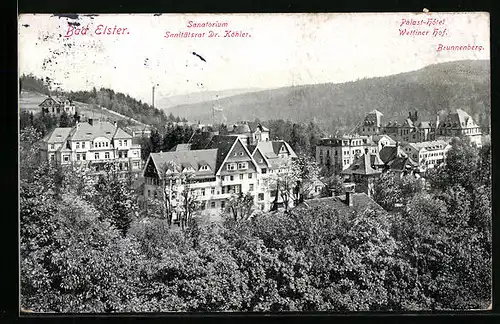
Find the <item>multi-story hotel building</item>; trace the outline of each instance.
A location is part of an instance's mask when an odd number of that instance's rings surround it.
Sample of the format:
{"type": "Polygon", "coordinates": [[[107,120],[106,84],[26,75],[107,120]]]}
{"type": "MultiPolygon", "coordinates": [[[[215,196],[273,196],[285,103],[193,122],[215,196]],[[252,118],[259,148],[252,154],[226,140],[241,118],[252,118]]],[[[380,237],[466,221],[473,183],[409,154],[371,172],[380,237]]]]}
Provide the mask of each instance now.
{"type": "Polygon", "coordinates": [[[89,119],[87,123],[77,123],[76,126],[69,128],[56,128],[44,137],[41,142],[40,153],[42,159],[62,166],[75,165],[84,165],[96,172],[102,171],[104,165],[113,162],[118,170],[124,177],[128,172],[137,177],[142,170],[141,159],[141,146],[132,143],[132,136],[110,122],[102,122],[97,120],[89,119]]]}
{"type": "Polygon", "coordinates": [[[419,169],[422,173],[423,172],[430,168],[433,168],[445,162],[447,152],[451,149],[451,145],[446,142],[442,140],[435,140],[437,141],[432,141],[416,143],[407,143],[402,145],[403,151],[414,161],[418,163],[419,169]]]}
{"type": "Polygon", "coordinates": [[[147,160],[143,173],[145,179],[144,194],[145,198],[162,197],[162,190],[167,187],[169,192],[175,192],[177,196],[186,186],[181,183],[172,183],[171,179],[177,179],[178,172],[192,172],[192,177],[189,186],[197,200],[201,203],[202,209],[212,211],[216,213],[225,208],[227,202],[232,194],[249,193],[253,196],[255,202],[262,198],[257,192],[259,168],[248,149],[238,136],[230,136],[214,135],[205,149],[198,149],[192,150],[189,145],[176,145],[175,151],[151,153],[147,160]],[[178,167],[170,167],[173,165],[178,167]]]}
{"type": "Polygon", "coordinates": [[[456,109],[455,113],[450,113],[439,125],[437,132],[439,137],[463,136],[469,139],[472,143],[478,147],[482,147],[482,133],[478,125],[474,121],[470,115],[464,111],[460,109],[456,109]]]}
{"type": "Polygon", "coordinates": [[[377,146],[369,136],[351,135],[343,135],[345,136],[330,138],[324,138],[318,141],[316,148],[316,162],[321,166],[329,167],[336,175],[350,166],[354,162],[355,158],[363,154],[367,148],[369,153],[377,153],[377,146]]]}

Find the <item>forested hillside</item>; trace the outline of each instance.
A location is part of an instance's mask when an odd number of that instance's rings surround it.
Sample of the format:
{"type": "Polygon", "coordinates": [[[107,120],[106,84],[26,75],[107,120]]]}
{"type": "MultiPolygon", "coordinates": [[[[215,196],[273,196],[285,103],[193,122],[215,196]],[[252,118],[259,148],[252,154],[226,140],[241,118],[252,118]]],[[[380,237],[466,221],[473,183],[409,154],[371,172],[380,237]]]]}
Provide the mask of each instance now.
{"type": "Polygon", "coordinates": [[[64,95],[73,100],[90,105],[89,109],[98,109],[98,107],[103,107],[139,121],[146,124],[161,128],[169,122],[177,121],[181,121],[180,117],[176,117],[171,114],[167,116],[163,111],[155,108],[148,104],[134,98],[129,95],[118,92],[111,89],[101,88],[98,91],[95,87],[90,91],[72,91],[66,92],[62,91],[51,91],[49,84],[46,80],[32,75],[23,75],[20,79],[20,85],[22,90],[32,91],[48,95],[64,95]]]}
{"type": "Polygon", "coordinates": [[[212,108],[214,104],[222,108],[223,112],[216,112],[216,120],[229,123],[239,120],[252,120],[257,116],[261,121],[277,119],[306,122],[316,121],[329,131],[353,128],[363,117],[365,113],[374,109],[380,110],[386,118],[406,114],[410,111],[417,111],[422,115],[434,115],[440,111],[450,111],[460,108],[470,113],[486,133],[490,124],[490,61],[482,61],[457,61],[432,65],[416,71],[383,77],[373,78],[338,84],[322,84],[288,87],[243,94],[212,101],[188,105],[180,105],[167,110],[186,119],[207,122],[212,120],[212,108]]]}

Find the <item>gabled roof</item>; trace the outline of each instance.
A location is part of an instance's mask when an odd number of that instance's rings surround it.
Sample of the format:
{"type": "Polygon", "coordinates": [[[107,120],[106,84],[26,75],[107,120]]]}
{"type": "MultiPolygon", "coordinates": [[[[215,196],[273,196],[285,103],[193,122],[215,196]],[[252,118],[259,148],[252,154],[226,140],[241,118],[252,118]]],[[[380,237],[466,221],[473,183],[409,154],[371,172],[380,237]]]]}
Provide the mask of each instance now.
{"type": "MultiPolygon", "coordinates": [[[[71,136],[71,140],[86,140],[90,141],[97,137],[104,137],[111,140],[116,132],[116,126],[109,122],[103,121],[105,122],[97,122],[92,125],[88,123],[80,123],[75,127],[73,129],[71,136]]],[[[131,138],[131,136],[127,134],[127,138],[131,138]]]]}
{"type": "Polygon", "coordinates": [[[413,147],[415,150],[419,151],[423,149],[430,151],[434,150],[438,150],[446,148],[446,147],[450,145],[446,142],[442,140],[434,140],[436,141],[432,141],[413,143],[407,143],[406,145],[413,147]]]}
{"type": "Polygon", "coordinates": [[[380,159],[386,164],[397,157],[407,157],[407,154],[403,151],[399,145],[397,146],[386,146],[381,149],[379,153],[380,159]]]}
{"type": "Polygon", "coordinates": [[[469,127],[478,127],[478,126],[474,121],[470,115],[468,113],[461,109],[456,109],[455,113],[451,113],[445,118],[444,122],[440,123],[440,127],[466,128],[469,127]]]}
{"type": "Polygon", "coordinates": [[[127,139],[132,138],[132,135],[129,134],[122,129],[118,127],[116,127],[116,130],[114,135],[113,138],[120,139],[127,139]]]}
{"type": "Polygon", "coordinates": [[[216,135],[212,137],[212,138],[208,144],[207,143],[206,149],[217,149],[217,155],[215,169],[217,172],[230,152],[231,149],[235,143],[238,139],[238,137],[233,135],[216,135]]]}
{"type": "Polygon", "coordinates": [[[58,143],[65,142],[72,130],[72,128],[68,127],[59,127],[54,129],[42,139],[43,142],[50,143],[58,143]]]}
{"type": "Polygon", "coordinates": [[[150,153],[150,159],[152,159],[157,169],[158,174],[161,180],[162,179],[170,162],[175,163],[181,170],[170,170],[174,172],[179,172],[186,168],[193,168],[195,177],[210,177],[215,175],[217,154],[218,149],[207,149],[205,150],[179,151],[160,152],[156,153],[150,153]],[[210,170],[206,171],[199,171],[200,163],[209,164],[210,170]]]}
{"type": "Polygon", "coordinates": [[[387,163],[387,166],[392,170],[397,171],[401,171],[413,169],[418,167],[418,163],[417,163],[410,158],[408,157],[396,157],[387,163]]]}
{"type": "Polygon", "coordinates": [[[359,157],[356,157],[353,163],[346,169],[342,171],[342,174],[348,174],[369,175],[376,175],[381,173],[381,171],[373,169],[371,165],[371,155],[366,153],[359,157]]]}
{"type": "Polygon", "coordinates": [[[248,125],[252,133],[253,132],[257,132],[255,131],[260,130],[262,132],[269,132],[269,129],[265,127],[260,123],[256,122],[247,122],[248,125]]]}
{"type": "Polygon", "coordinates": [[[389,136],[385,134],[380,134],[378,135],[373,135],[372,137],[372,141],[377,144],[378,144],[378,142],[384,138],[388,139],[391,144],[395,144],[397,142],[389,136]]]}

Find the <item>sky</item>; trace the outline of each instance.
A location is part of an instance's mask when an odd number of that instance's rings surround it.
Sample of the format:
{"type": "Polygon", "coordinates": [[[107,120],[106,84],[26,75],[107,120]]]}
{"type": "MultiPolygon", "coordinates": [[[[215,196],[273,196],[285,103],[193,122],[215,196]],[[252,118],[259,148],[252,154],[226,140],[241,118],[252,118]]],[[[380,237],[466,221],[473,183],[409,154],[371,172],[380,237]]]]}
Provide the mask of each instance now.
{"type": "Polygon", "coordinates": [[[39,77],[48,77],[65,90],[86,90],[103,87],[110,88],[147,102],[151,101],[152,86],[156,85],[155,97],[159,98],[196,92],[244,88],[274,88],[294,85],[351,81],[363,78],[381,76],[416,70],[435,63],[469,59],[490,59],[489,15],[485,13],[337,13],[333,14],[166,14],[155,16],[151,14],[80,16],[76,19],[43,14],[22,14],[19,19],[19,74],[31,73],[39,77]],[[96,35],[98,25],[128,29],[122,35],[96,35]],[[185,32],[205,33],[205,37],[189,38],[164,38],[166,32],[174,33],[185,32]],[[439,44],[457,46],[463,45],[482,46],[482,50],[437,50],[439,44]],[[89,27],[85,35],[68,36],[70,24],[78,23],[77,28],[89,27]],[[227,23],[226,27],[188,27],[190,23],[227,23]],[[224,37],[226,30],[247,33],[248,37],[224,37]],[[421,35],[399,35],[405,29],[421,35]],[[431,35],[436,27],[444,36],[431,35]],[[429,19],[434,19],[442,24],[428,25],[429,19]],[[209,37],[210,31],[217,32],[220,37],[209,37]],[[205,61],[192,53],[198,53],[205,61]]]}

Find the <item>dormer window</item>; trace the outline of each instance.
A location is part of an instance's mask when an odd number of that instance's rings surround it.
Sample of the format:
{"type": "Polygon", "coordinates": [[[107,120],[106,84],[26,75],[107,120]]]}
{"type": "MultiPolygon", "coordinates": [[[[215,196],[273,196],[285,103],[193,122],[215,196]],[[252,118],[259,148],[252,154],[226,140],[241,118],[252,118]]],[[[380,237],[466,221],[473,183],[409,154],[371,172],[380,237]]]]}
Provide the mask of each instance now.
{"type": "Polygon", "coordinates": [[[209,166],[205,164],[206,165],[202,165],[199,170],[202,171],[208,171],[210,170],[209,166]]]}

